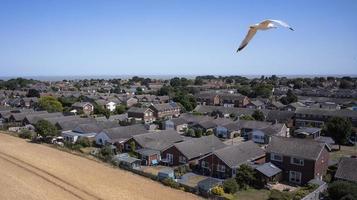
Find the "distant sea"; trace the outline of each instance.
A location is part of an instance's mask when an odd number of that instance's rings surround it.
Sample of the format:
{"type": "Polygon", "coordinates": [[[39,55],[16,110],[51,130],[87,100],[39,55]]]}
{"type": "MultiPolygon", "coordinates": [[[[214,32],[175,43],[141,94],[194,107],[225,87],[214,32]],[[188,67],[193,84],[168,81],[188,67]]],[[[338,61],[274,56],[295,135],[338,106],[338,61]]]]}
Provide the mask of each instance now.
{"type": "MultiPolygon", "coordinates": [[[[160,79],[170,79],[174,77],[184,77],[189,79],[193,79],[197,76],[205,76],[203,75],[181,75],[177,74],[179,75],[90,75],[68,76],[0,76],[0,80],[8,80],[14,78],[22,77],[22,78],[38,80],[45,81],[51,81],[72,80],[94,79],[115,79],[113,78],[119,79],[117,78],[124,79],[128,79],[134,76],[145,77],[143,78],[160,79]]],[[[357,75],[277,75],[278,77],[297,78],[303,78],[324,77],[330,76],[337,77],[349,76],[352,77],[357,77],[357,75]]],[[[217,77],[220,76],[241,76],[249,78],[258,78],[262,76],[263,75],[213,75],[217,77]]],[[[265,75],[263,76],[269,77],[272,75],[265,75]]]]}

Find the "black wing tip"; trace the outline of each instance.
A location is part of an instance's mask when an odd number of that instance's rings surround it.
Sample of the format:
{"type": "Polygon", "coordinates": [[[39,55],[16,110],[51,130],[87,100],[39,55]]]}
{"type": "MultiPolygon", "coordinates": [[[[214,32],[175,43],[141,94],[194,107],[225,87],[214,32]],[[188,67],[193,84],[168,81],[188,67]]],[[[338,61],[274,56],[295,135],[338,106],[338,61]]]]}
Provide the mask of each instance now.
{"type": "Polygon", "coordinates": [[[290,27],[289,29],[292,31],[296,31],[294,29],[290,27]]]}
{"type": "Polygon", "coordinates": [[[237,53],[243,49],[247,46],[247,44],[243,46],[238,48],[237,53]]]}

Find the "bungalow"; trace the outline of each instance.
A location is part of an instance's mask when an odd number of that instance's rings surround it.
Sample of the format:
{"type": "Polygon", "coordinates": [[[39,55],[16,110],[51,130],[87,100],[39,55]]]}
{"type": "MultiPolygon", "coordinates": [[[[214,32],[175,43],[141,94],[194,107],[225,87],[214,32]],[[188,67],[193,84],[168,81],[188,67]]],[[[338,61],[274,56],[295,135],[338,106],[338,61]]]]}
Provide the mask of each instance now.
{"type": "Polygon", "coordinates": [[[153,132],[137,135],[134,136],[130,139],[124,142],[124,149],[127,151],[132,151],[131,144],[134,143],[136,148],[135,150],[138,154],[140,159],[141,159],[143,164],[146,165],[157,164],[161,159],[161,153],[165,150],[170,147],[175,143],[183,141],[183,138],[176,131],[172,130],[164,130],[166,131],[153,132]]]}
{"type": "Polygon", "coordinates": [[[34,125],[40,120],[46,120],[48,118],[63,117],[63,114],[60,112],[57,112],[53,113],[35,113],[27,114],[26,116],[23,120],[23,125],[31,124],[34,125]]]}
{"type": "Polygon", "coordinates": [[[273,102],[269,102],[266,106],[266,109],[275,110],[280,110],[284,108],[285,107],[284,104],[280,103],[282,102],[276,101],[271,101],[273,102]]]}
{"type": "Polygon", "coordinates": [[[321,132],[321,128],[307,127],[301,127],[299,128],[294,131],[294,135],[295,137],[304,138],[312,138],[314,139],[320,137],[321,132]]]}
{"type": "Polygon", "coordinates": [[[240,165],[248,163],[265,163],[265,151],[252,141],[248,141],[237,145],[227,146],[223,148],[214,151],[206,156],[198,160],[199,163],[201,174],[219,178],[224,179],[232,177],[236,177],[235,176],[240,165]]]}
{"type": "Polygon", "coordinates": [[[248,138],[252,138],[252,140],[256,143],[264,144],[268,144],[270,141],[272,136],[289,137],[289,130],[286,126],[285,124],[281,124],[277,123],[266,127],[258,129],[254,129],[250,134],[249,132],[248,138]]]}
{"type": "Polygon", "coordinates": [[[311,180],[316,178],[321,180],[326,171],[328,167],[329,157],[328,149],[326,144],[318,142],[314,140],[306,140],[295,138],[273,137],[271,141],[266,149],[266,158],[267,162],[270,162],[282,170],[282,176],[283,180],[288,181],[295,184],[302,185],[306,184],[311,180]]]}
{"type": "Polygon", "coordinates": [[[124,143],[135,135],[143,134],[148,132],[144,125],[140,124],[136,124],[138,125],[125,126],[106,129],[105,129],[95,136],[95,138],[96,144],[101,145],[111,144],[115,145],[118,149],[120,151],[124,150],[124,143]]]}
{"type": "Polygon", "coordinates": [[[342,157],[338,165],[337,170],[335,174],[335,179],[340,180],[352,182],[357,183],[357,173],[356,175],[357,160],[356,158],[352,158],[344,157],[343,159],[342,157]]]}
{"type": "Polygon", "coordinates": [[[265,107],[265,106],[264,102],[263,102],[259,100],[254,100],[250,101],[245,107],[247,108],[254,109],[264,109],[265,107]]]}
{"type": "Polygon", "coordinates": [[[198,138],[189,139],[189,140],[174,144],[170,147],[163,151],[162,156],[162,162],[166,164],[175,166],[190,163],[198,164],[195,162],[200,158],[208,154],[217,149],[227,146],[219,140],[215,135],[209,135],[211,136],[206,136],[198,138]]]}
{"type": "Polygon", "coordinates": [[[164,123],[164,125],[163,129],[167,130],[172,129],[177,131],[178,132],[182,132],[186,129],[188,128],[188,123],[186,119],[179,117],[181,118],[175,118],[168,120],[167,119],[164,123]]]}

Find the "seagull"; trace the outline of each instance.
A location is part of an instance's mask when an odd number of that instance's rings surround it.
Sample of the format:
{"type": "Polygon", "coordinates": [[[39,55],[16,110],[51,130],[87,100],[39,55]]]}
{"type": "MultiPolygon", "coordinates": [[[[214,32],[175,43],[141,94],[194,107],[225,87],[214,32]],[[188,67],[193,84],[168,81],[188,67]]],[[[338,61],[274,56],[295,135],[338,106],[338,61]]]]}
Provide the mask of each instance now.
{"type": "Polygon", "coordinates": [[[266,30],[279,27],[277,25],[288,28],[293,31],[295,30],[286,23],[282,21],[278,20],[267,19],[257,24],[251,25],[248,32],[246,36],[240,45],[237,51],[238,52],[240,51],[247,46],[249,42],[254,36],[258,30],[266,30]]]}

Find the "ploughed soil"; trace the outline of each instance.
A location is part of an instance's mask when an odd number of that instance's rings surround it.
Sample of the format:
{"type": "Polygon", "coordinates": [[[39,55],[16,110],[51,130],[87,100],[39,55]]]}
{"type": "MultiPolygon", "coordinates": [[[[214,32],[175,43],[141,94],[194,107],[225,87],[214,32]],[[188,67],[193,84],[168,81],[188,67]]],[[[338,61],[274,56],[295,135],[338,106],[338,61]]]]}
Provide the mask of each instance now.
{"type": "Polygon", "coordinates": [[[136,200],[145,199],[161,200],[159,199],[180,200],[198,199],[199,197],[192,194],[177,190],[164,186],[159,183],[124,170],[113,168],[107,165],[49,147],[39,144],[33,144],[22,139],[0,133],[0,199],[3,200],[49,200],[61,200],[65,199],[72,200],[121,200],[132,199],[136,200]]]}

